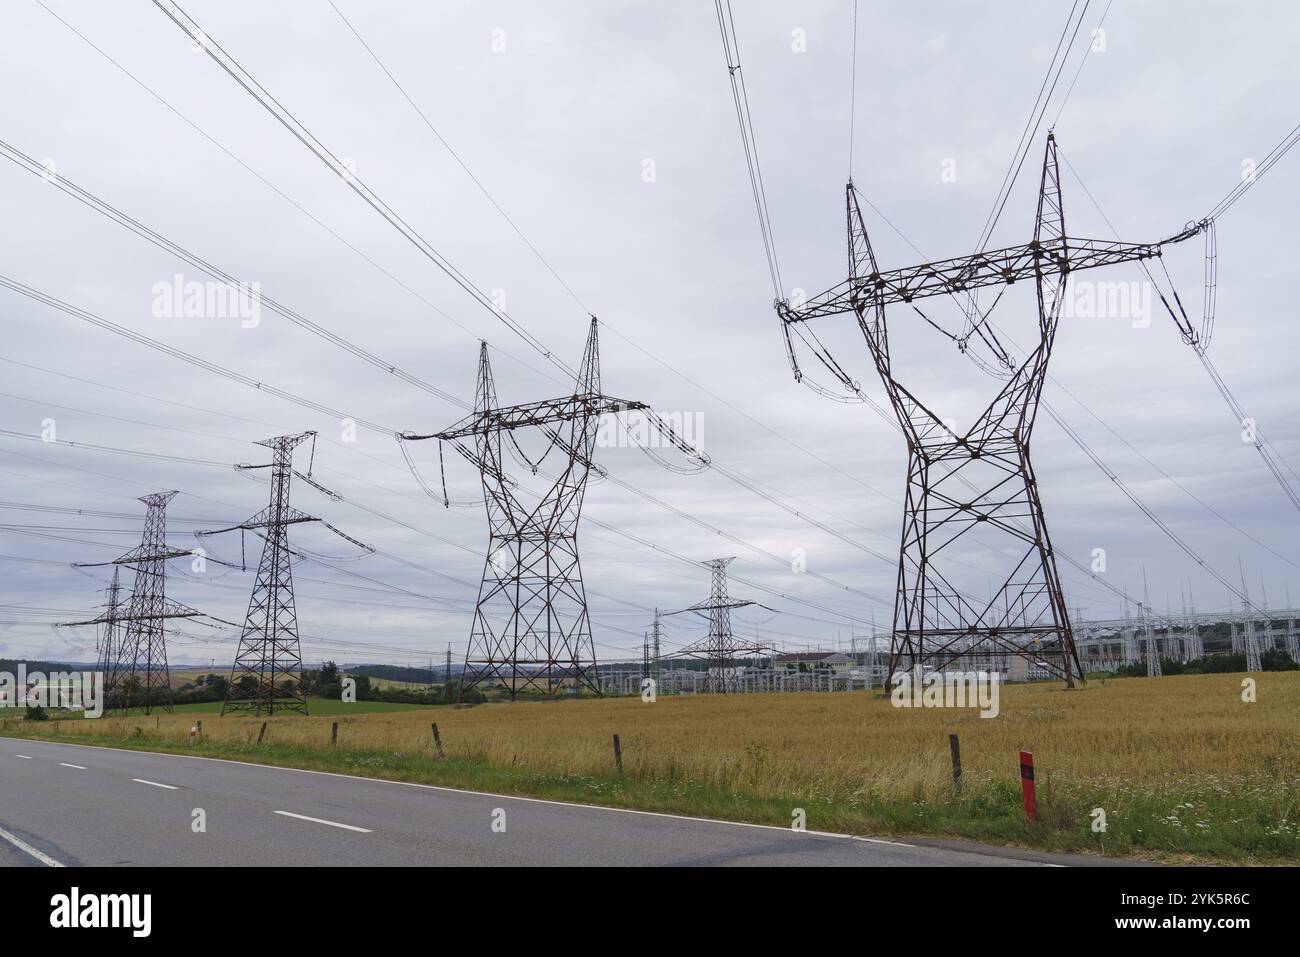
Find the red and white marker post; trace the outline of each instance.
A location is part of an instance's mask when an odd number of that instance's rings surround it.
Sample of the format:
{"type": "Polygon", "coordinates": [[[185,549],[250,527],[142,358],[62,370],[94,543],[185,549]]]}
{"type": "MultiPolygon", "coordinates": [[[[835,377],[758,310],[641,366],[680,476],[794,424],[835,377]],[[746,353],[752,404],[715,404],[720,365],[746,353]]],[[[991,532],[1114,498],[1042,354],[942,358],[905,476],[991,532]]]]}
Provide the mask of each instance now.
{"type": "Polygon", "coordinates": [[[1028,821],[1037,822],[1035,774],[1032,753],[1027,751],[1020,751],[1020,771],[1024,808],[1028,821]]]}

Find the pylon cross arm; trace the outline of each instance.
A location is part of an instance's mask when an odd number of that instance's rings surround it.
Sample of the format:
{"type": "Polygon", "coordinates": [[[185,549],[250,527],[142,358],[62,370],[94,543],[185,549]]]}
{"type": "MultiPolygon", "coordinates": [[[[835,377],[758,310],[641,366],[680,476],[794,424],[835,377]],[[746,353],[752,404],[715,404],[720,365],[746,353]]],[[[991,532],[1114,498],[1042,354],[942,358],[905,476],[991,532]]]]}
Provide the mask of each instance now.
{"type": "Polygon", "coordinates": [[[794,323],[900,302],[909,303],[919,299],[966,292],[973,289],[1034,279],[1042,273],[1083,270],[1159,256],[1164,245],[1182,241],[1196,234],[1200,229],[1189,229],[1167,239],[1152,244],[1064,237],[1045,242],[1031,242],[1016,246],[883,272],[875,272],[842,282],[814,298],[801,308],[792,308],[784,302],[777,306],[784,322],[794,323]]]}
{"type": "Polygon", "coordinates": [[[577,419],[624,411],[649,409],[646,403],[593,393],[585,393],[561,398],[477,411],[461,420],[443,432],[427,435],[404,433],[402,439],[415,441],[433,438],[449,441],[490,432],[560,424],[577,419]]]}

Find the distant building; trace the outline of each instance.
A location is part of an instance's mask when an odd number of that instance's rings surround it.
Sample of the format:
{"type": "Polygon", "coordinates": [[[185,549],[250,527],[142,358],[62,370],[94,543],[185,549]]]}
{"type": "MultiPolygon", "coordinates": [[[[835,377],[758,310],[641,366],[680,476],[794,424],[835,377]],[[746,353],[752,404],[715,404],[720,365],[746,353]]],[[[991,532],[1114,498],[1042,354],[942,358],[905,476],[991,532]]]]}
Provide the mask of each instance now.
{"type": "Polygon", "coordinates": [[[810,651],[778,655],[772,659],[774,670],[807,673],[812,672],[838,674],[846,674],[856,664],[851,657],[842,653],[830,651],[810,651]]]}

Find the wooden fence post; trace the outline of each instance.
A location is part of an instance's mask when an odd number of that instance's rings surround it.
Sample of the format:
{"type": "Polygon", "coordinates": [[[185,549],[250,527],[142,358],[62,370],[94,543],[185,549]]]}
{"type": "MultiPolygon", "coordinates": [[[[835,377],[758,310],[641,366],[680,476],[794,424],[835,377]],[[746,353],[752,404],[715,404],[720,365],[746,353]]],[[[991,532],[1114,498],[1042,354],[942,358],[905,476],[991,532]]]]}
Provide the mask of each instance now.
{"type": "Polygon", "coordinates": [[[331,742],[332,747],[337,745],[338,731],[339,723],[336,721],[332,723],[331,742]]]}
{"type": "Polygon", "coordinates": [[[261,726],[258,736],[257,743],[262,743],[265,734],[267,729],[267,723],[268,722],[264,721],[261,726]]]}
{"type": "Polygon", "coordinates": [[[959,736],[955,733],[950,733],[949,738],[951,757],[954,788],[955,792],[961,793],[962,787],[962,771],[960,753],[959,736]]]}
{"type": "Polygon", "coordinates": [[[613,743],[614,755],[617,772],[621,774],[623,771],[623,765],[620,738],[618,734],[613,734],[613,743]]]}
{"type": "Polygon", "coordinates": [[[435,743],[437,759],[440,760],[444,759],[444,754],[443,747],[437,723],[436,722],[431,724],[433,738],[435,743]]]}

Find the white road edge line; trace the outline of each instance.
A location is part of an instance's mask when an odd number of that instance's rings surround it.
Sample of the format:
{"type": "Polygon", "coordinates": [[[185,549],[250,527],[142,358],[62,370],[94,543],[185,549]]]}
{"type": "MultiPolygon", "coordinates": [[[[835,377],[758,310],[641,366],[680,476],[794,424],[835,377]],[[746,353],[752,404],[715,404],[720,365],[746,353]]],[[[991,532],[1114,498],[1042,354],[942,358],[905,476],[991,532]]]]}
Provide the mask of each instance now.
{"type": "Polygon", "coordinates": [[[374,833],[369,829],[299,814],[281,810],[275,810],[275,814],[297,819],[362,833],[374,833]]]}
{"type": "Polygon", "coordinates": [[[176,790],[180,787],[137,778],[132,780],[133,782],[171,790],[176,790]]]}
{"type": "Polygon", "coordinates": [[[20,754],[16,754],[15,756],[19,758],[23,759],[32,760],[31,756],[20,754]]]}
{"type": "Polygon", "coordinates": [[[48,867],[64,867],[63,863],[43,853],[4,829],[0,827],[0,837],[48,867]]]}
{"type": "MultiPolygon", "coordinates": [[[[374,783],[383,783],[430,790],[489,797],[520,802],[569,807],[580,809],[673,819],[691,822],[771,830],[793,835],[797,838],[800,834],[845,839],[860,842],[911,848],[928,846],[856,835],[807,830],[799,833],[786,826],[761,824],[613,807],[472,790],[381,778],[263,764],[252,762],[175,753],[47,741],[40,744],[73,747],[146,755],[235,764],[272,770],[336,777],[374,783]]],[[[958,850],[954,853],[967,853],[976,856],[1003,856],[986,852],[958,850]]],[[[1032,863],[1046,863],[1027,859],[1032,863]]]]}
{"type": "Polygon", "coordinates": [[[60,766],[62,766],[75,769],[86,770],[86,767],[68,763],[60,762],[60,766]]]}

